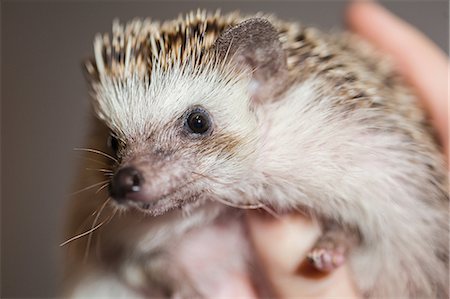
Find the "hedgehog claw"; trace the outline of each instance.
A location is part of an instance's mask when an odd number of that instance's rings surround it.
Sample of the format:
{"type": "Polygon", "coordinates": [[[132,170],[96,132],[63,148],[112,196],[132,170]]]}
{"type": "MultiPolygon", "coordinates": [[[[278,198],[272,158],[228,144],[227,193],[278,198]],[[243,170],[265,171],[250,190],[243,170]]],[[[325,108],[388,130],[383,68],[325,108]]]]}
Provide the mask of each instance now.
{"type": "Polygon", "coordinates": [[[307,256],[308,261],[318,270],[322,272],[330,272],[341,266],[345,261],[345,256],[344,251],[339,249],[340,248],[334,249],[316,247],[311,250],[307,256]]]}

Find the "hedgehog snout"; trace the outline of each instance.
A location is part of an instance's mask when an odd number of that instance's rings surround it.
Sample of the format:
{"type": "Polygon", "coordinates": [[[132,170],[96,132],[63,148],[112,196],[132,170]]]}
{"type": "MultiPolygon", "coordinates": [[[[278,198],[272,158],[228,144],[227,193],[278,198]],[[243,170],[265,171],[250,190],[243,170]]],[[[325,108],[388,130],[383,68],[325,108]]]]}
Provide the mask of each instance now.
{"type": "Polygon", "coordinates": [[[132,199],[139,197],[139,193],[142,189],[144,183],[144,179],[141,173],[137,168],[133,167],[126,167],[119,170],[113,177],[110,183],[109,188],[109,192],[112,198],[118,202],[124,201],[126,199],[132,199]]]}

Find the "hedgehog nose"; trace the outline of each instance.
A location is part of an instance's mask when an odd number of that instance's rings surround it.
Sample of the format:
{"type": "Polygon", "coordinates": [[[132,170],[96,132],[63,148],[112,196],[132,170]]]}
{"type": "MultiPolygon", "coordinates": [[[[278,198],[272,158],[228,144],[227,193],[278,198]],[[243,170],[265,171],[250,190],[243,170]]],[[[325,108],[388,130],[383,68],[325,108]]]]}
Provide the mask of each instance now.
{"type": "Polygon", "coordinates": [[[131,194],[139,192],[142,188],[143,180],[141,173],[137,169],[133,167],[126,167],[119,170],[113,177],[110,184],[109,189],[111,197],[118,201],[126,199],[131,194]]]}

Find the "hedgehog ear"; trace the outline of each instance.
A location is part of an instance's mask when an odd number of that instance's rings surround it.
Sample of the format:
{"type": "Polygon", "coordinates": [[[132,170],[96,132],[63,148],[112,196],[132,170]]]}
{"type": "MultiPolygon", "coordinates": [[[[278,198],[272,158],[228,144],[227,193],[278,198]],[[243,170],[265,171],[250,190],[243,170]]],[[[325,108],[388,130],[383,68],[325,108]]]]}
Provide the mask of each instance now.
{"type": "Polygon", "coordinates": [[[274,27],[267,19],[259,18],[253,18],[242,22],[235,26],[230,28],[222,33],[215,42],[214,47],[216,53],[220,59],[226,59],[234,63],[240,68],[248,68],[252,73],[252,81],[249,87],[249,91],[255,102],[263,102],[275,98],[286,82],[287,76],[287,70],[286,55],[278,36],[278,32],[274,27]]]}

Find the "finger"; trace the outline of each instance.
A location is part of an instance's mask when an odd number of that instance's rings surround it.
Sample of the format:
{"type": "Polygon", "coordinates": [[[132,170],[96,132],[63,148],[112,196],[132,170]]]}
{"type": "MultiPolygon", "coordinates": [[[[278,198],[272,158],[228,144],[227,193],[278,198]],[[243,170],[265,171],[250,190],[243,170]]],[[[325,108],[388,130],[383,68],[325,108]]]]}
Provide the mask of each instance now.
{"type": "Polygon", "coordinates": [[[433,124],[438,131],[439,136],[446,153],[448,148],[448,104],[447,100],[449,79],[449,65],[448,58],[437,46],[421,33],[410,25],[396,17],[376,3],[368,1],[355,1],[348,8],[346,18],[351,29],[371,42],[384,51],[392,56],[399,71],[415,89],[431,117],[433,124]]]}
{"type": "Polygon", "coordinates": [[[301,297],[316,298],[322,298],[332,296],[336,297],[357,298],[357,292],[355,287],[352,282],[348,267],[345,265],[329,275],[312,276],[299,269],[307,253],[314,243],[320,233],[319,225],[300,215],[287,215],[279,219],[267,217],[263,217],[257,212],[250,212],[247,217],[249,230],[251,239],[264,268],[267,272],[267,276],[274,286],[276,291],[280,298],[297,298],[301,297]]]}

